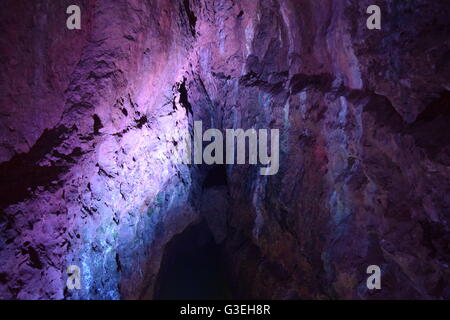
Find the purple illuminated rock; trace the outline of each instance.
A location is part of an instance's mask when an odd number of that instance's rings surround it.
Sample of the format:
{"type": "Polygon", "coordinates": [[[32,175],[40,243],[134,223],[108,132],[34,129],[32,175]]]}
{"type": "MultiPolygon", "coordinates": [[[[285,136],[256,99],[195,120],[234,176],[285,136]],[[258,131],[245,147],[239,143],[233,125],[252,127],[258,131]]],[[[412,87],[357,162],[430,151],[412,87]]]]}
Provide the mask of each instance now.
{"type": "Polygon", "coordinates": [[[165,246],[173,237],[204,217],[217,241],[224,245],[236,298],[323,299],[450,298],[449,275],[450,153],[448,127],[450,123],[449,5],[444,2],[381,0],[382,30],[369,31],[366,27],[366,9],[372,2],[273,0],[81,1],[82,31],[69,31],[65,27],[67,1],[12,1],[2,3],[0,58],[0,299],[113,299],[152,298],[165,246]],[[280,170],[276,176],[260,176],[258,166],[242,165],[227,166],[225,180],[212,187],[205,186],[211,167],[178,164],[175,156],[184,149],[180,135],[198,119],[206,128],[272,128],[280,130],[280,170]],[[366,267],[375,264],[382,268],[382,291],[369,291],[366,286],[366,267]],[[66,289],[66,268],[77,264],[81,270],[81,290],[66,289]]]}

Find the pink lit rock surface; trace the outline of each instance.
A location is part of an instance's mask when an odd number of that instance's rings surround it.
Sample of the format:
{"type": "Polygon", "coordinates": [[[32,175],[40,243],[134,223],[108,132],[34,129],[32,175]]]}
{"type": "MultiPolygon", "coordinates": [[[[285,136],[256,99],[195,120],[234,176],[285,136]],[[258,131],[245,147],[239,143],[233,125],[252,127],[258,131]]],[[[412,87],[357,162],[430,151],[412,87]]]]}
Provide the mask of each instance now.
{"type": "Polygon", "coordinates": [[[231,1],[188,0],[120,1],[80,1],[83,17],[82,31],[69,31],[65,27],[67,1],[34,1],[31,10],[27,1],[5,1],[0,14],[0,25],[3,32],[0,49],[0,299],[115,299],[152,298],[164,248],[174,236],[203,218],[226,249],[236,298],[319,299],[450,298],[449,264],[450,170],[449,126],[450,122],[449,5],[442,1],[380,1],[384,14],[382,31],[368,31],[365,11],[371,1],[257,0],[231,1]],[[226,128],[275,128],[280,130],[280,170],[276,176],[260,176],[258,166],[227,166],[227,185],[206,190],[202,187],[208,167],[178,164],[175,156],[183,147],[180,134],[196,120],[202,120],[205,127],[226,128]],[[383,269],[383,290],[372,292],[366,288],[366,268],[374,263],[383,269]],[[66,290],[67,266],[79,265],[82,271],[82,290],[66,290]]]}

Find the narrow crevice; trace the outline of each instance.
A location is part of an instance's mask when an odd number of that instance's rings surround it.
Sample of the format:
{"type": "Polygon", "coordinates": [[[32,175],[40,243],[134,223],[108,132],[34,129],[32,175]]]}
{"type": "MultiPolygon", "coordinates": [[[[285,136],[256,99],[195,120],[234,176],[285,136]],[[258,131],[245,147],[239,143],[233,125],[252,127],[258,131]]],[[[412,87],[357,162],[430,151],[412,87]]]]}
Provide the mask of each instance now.
{"type": "Polygon", "coordinates": [[[193,115],[193,111],[191,103],[189,102],[187,89],[186,88],[186,79],[184,79],[179,85],[178,92],[179,90],[180,96],[180,102],[182,106],[186,109],[186,113],[189,114],[193,115]]]}
{"type": "Polygon", "coordinates": [[[196,32],[196,28],[197,18],[195,15],[195,14],[191,9],[189,0],[183,0],[183,2],[184,8],[188,17],[189,26],[192,36],[195,37],[196,32]]]}

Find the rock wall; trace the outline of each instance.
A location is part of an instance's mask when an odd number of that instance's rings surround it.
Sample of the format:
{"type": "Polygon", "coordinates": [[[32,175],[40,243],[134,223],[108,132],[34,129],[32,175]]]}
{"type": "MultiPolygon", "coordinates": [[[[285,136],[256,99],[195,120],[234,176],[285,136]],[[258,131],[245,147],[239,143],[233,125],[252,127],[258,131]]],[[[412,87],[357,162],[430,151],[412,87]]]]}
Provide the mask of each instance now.
{"type": "MultiPolygon", "coordinates": [[[[47,298],[137,298],[152,281],[152,265],[157,265],[165,242],[199,216],[191,209],[189,197],[194,173],[185,166],[178,166],[171,155],[175,153],[177,135],[187,124],[187,113],[180,103],[177,81],[181,81],[191,34],[186,22],[188,18],[184,10],[180,10],[177,3],[166,2],[93,1],[81,6],[83,26],[81,31],[70,31],[65,28],[65,8],[43,1],[34,13],[35,19],[58,17],[59,27],[49,31],[65,38],[76,37],[60,49],[53,42],[43,49],[28,48],[31,62],[24,56],[23,63],[30,63],[37,72],[43,72],[41,63],[52,69],[47,63],[34,60],[41,57],[36,50],[44,50],[43,57],[49,60],[68,55],[76,58],[75,66],[57,76],[68,83],[62,92],[51,91],[45,100],[57,94],[62,95],[46,108],[54,108],[57,123],[43,114],[37,119],[14,103],[4,110],[17,110],[33,121],[42,119],[42,127],[21,127],[20,118],[12,112],[2,117],[2,123],[18,121],[10,141],[41,129],[40,136],[27,152],[19,153],[1,164],[1,262],[1,297],[24,299],[47,298]],[[82,290],[69,292],[66,288],[66,267],[77,264],[82,269],[82,290]],[[75,41],[85,35],[87,41],[75,41]]],[[[17,91],[14,85],[1,90],[3,95],[10,96],[17,91]]],[[[11,1],[3,12],[11,14],[16,8],[17,3],[11,1]]],[[[34,91],[35,86],[52,85],[47,83],[41,84],[30,83],[26,90],[34,91]]],[[[38,101],[28,105],[29,110],[41,108],[38,101]]],[[[17,51],[28,45],[19,37],[17,51]]],[[[19,73],[15,73],[16,81],[28,81],[19,73]]],[[[30,92],[25,99],[37,99],[30,92]]],[[[24,13],[31,11],[23,2],[24,13]]],[[[55,41],[50,33],[47,37],[55,41]]]]}
{"type": "Polygon", "coordinates": [[[383,11],[382,30],[367,30],[366,24],[368,1],[308,0],[226,0],[80,1],[83,17],[82,31],[70,31],[65,28],[66,2],[39,1],[30,7],[26,1],[7,1],[1,14],[1,27],[5,32],[0,51],[1,74],[0,151],[0,298],[107,299],[151,298],[165,244],[188,226],[205,218],[217,240],[225,246],[236,298],[317,299],[450,298],[449,269],[450,157],[447,128],[450,122],[449,5],[444,2],[415,1],[376,1],[383,11]],[[274,176],[260,176],[258,166],[227,165],[225,182],[212,186],[204,185],[212,168],[205,165],[179,165],[174,158],[183,149],[180,133],[192,126],[194,120],[202,120],[205,128],[275,128],[280,130],[280,171],[274,176]],[[366,286],[366,268],[373,263],[382,268],[382,291],[369,291],[366,286]],[[66,290],[66,267],[75,264],[82,268],[82,290],[66,290]]]}

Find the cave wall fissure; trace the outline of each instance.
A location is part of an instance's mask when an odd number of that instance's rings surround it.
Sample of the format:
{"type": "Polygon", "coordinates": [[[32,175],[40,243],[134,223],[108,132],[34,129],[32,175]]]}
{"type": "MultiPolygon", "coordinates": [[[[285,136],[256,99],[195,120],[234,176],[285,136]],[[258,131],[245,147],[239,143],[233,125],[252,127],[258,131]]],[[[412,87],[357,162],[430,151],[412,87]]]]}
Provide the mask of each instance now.
{"type": "Polygon", "coordinates": [[[316,299],[329,298],[449,298],[448,248],[449,192],[448,112],[449,68],[448,4],[417,0],[406,2],[388,0],[378,1],[386,16],[382,30],[367,31],[365,10],[371,1],[305,0],[218,0],[79,1],[83,14],[83,29],[76,33],[56,27],[65,23],[65,0],[57,4],[38,0],[30,13],[24,1],[7,1],[0,15],[0,24],[6,35],[0,40],[2,73],[0,84],[0,195],[0,298],[111,299],[152,298],[165,248],[176,235],[204,220],[216,242],[223,245],[236,298],[316,299]],[[267,128],[280,130],[280,170],[275,176],[261,176],[256,165],[207,166],[178,164],[176,155],[186,151],[182,133],[192,131],[194,121],[202,120],[205,129],[267,128]],[[373,264],[382,266],[384,289],[371,293],[365,285],[366,267],[373,264]],[[67,290],[67,266],[78,265],[82,273],[81,290],[67,290]],[[26,13],[30,23],[22,25],[14,10],[26,13]]]}

